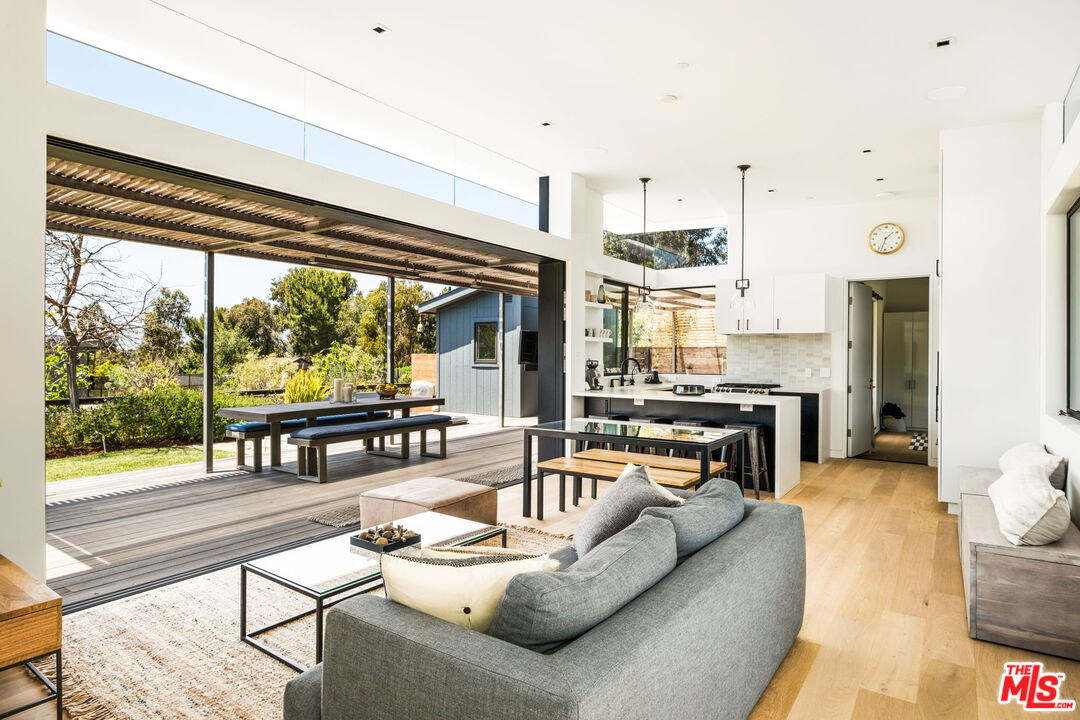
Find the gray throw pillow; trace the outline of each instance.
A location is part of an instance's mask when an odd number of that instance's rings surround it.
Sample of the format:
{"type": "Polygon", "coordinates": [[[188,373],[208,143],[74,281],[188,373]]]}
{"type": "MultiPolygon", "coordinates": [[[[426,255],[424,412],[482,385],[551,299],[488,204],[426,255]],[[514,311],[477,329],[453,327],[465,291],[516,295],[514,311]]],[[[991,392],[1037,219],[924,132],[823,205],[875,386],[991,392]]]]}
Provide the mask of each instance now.
{"type": "Polygon", "coordinates": [[[641,515],[667,519],[674,526],[678,556],[682,558],[691,555],[715,540],[743,520],[745,509],[745,501],[741,490],[736,483],[717,477],[704,485],[682,505],[674,507],[650,507],[642,511],[641,515]]]}
{"type": "Polygon", "coordinates": [[[546,652],[583,634],[617,612],[626,604],[664,578],[676,565],[675,534],[671,523],[660,518],[642,517],[627,528],[603,542],[563,572],[526,572],[515,576],[508,583],[488,631],[490,635],[538,652],[546,652]]]}
{"type": "Polygon", "coordinates": [[[578,555],[573,545],[569,545],[549,553],[549,559],[557,561],[559,564],[558,570],[566,570],[578,561],[578,555]]]}
{"type": "Polygon", "coordinates": [[[683,501],[651,480],[647,467],[628,464],[623,472],[610,488],[591,506],[574,531],[573,545],[579,557],[583,557],[593,548],[634,522],[646,507],[678,505],[683,501]]]}

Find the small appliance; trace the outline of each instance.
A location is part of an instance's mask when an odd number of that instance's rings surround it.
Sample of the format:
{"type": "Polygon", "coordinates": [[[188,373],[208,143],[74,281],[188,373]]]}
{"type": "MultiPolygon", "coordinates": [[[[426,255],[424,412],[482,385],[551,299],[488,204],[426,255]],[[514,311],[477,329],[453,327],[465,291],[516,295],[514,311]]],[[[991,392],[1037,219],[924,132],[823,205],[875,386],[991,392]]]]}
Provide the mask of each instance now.
{"type": "Polygon", "coordinates": [[[657,370],[653,369],[646,376],[643,381],[644,383],[649,384],[660,384],[661,382],[657,370]]]}
{"type": "Polygon", "coordinates": [[[599,374],[597,370],[599,364],[597,360],[588,359],[586,363],[586,373],[585,378],[588,390],[598,390],[602,389],[602,385],[599,379],[599,374]]]}
{"type": "Polygon", "coordinates": [[[772,389],[781,387],[781,384],[769,383],[748,383],[730,382],[717,384],[713,390],[718,393],[741,393],[766,395],[771,393],[772,389]]]}
{"type": "Polygon", "coordinates": [[[706,390],[704,385],[696,384],[675,384],[672,389],[673,395],[690,396],[697,396],[704,395],[706,390]]]}

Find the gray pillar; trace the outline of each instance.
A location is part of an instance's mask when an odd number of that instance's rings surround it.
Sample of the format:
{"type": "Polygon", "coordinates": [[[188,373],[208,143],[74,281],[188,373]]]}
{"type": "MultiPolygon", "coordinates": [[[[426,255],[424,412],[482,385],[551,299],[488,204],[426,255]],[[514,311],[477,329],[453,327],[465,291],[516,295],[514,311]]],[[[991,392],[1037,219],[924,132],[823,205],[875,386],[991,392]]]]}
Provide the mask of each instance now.
{"type": "Polygon", "coordinates": [[[395,316],[395,278],[390,275],[387,279],[387,291],[386,295],[387,301],[386,330],[386,360],[387,364],[386,383],[394,383],[396,379],[394,349],[396,329],[395,316]]]}
{"type": "Polygon", "coordinates": [[[505,427],[505,386],[506,378],[505,355],[505,333],[506,329],[505,318],[506,293],[499,293],[498,299],[499,305],[497,336],[498,387],[498,399],[499,427],[505,427]]]}
{"type": "Polygon", "coordinates": [[[209,473],[214,471],[213,459],[214,427],[215,414],[214,409],[214,311],[215,305],[214,294],[215,278],[214,261],[215,255],[211,252],[205,252],[204,284],[204,362],[203,385],[203,435],[205,471],[209,473]]]}

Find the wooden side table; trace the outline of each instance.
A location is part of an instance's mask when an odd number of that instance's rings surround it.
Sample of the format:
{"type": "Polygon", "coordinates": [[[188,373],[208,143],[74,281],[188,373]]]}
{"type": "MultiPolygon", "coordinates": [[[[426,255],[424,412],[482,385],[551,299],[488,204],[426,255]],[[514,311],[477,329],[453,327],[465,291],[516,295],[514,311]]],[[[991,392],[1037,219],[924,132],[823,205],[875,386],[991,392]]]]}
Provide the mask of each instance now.
{"type": "Polygon", "coordinates": [[[57,720],[62,720],[62,700],[61,597],[0,554],[0,672],[23,665],[48,689],[49,694],[18,707],[7,709],[0,707],[0,720],[54,700],[57,720]],[[56,683],[51,683],[33,663],[54,655],[56,668],[56,683]]]}

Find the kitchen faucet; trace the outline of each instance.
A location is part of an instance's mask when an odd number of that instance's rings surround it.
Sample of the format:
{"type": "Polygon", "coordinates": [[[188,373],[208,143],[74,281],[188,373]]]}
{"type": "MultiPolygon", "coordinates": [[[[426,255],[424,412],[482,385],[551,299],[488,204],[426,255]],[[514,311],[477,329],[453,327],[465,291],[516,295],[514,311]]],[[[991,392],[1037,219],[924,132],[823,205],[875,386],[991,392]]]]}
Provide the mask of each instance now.
{"type": "MultiPolygon", "coordinates": [[[[641,365],[638,359],[631,357],[626,357],[620,365],[620,372],[618,380],[621,387],[626,385],[625,377],[628,367],[628,363],[632,361],[636,368],[632,374],[629,383],[630,385],[634,385],[636,373],[641,371],[641,365]]],[[[614,387],[615,381],[613,377],[609,386],[614,387]]]]}

